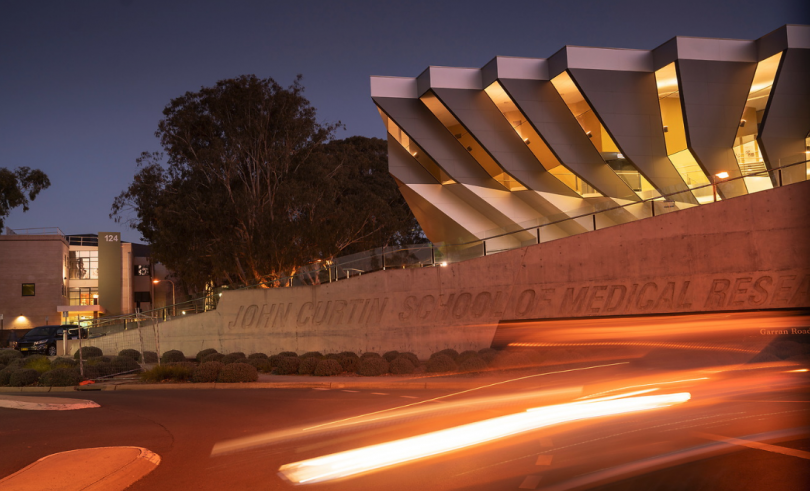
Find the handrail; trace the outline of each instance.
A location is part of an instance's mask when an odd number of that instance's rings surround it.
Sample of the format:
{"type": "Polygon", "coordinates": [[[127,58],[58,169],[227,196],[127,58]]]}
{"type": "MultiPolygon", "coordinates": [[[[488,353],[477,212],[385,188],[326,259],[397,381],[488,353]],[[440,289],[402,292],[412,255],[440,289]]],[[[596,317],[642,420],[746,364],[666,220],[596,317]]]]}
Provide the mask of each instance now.
{"type": "MultiPolygon", "coordinates": [[[[272,281],[242,286],[236,288],[222,287],[206,295],[174,304],[133,314],[99,318],[89,328],[98,328],[133,321],[137,322],[151,318],[159,318],[168,319],[170,309],[176,309],[186,315],[216,309],[219,298],[224,291],[237,291],[277,285],[292,285],[293,280],[298,279],[303,282],[304,275],[310,278],[332,268],[348,271],[352,270],[364,273],[371,272],[386,268],[385,261],[386,255],[424,250],[430,250],[431,254],[430,266],[445,266],[447,261],[436,261],[436,252],[442,253],[442,249],[457,247],[461,248],[472,245],[485,244],[487,240],[495,239],[524,232],[529,232],[566,222],[589,217],[651,202],[654,216],[654,202],[675,202],[670,197],[711,187],[715,193],[718,186],[741,179],[763,175],[768,175],[775,172],[779,175],[774,187],[781,187],[785,185],[782,178],[782,170],[799,165],[808,165],[809,159],[791,164],[718,181],[714,180],[709,184],[665,194],[633,202],[537,225],[461,243],[440,245],[432,244],[415,244],[411,246],[396,246],[387,251],[386,246],[343,257],[362,256],[342,263],[340,258],[312,263],[301,269],[318,265],[318,269],[304,269],[294,274],[282,277],[272,281]],[[378,269],[366,270],[348,267],[361,261],[367,261],[377,256],[364,254],[377,251],[382,250],[382,263],[378,269]]],[[[334,281],[342,280],[335,273],[334,281]]],[[[333,281],[330,271],[329,282],[333,281]]],[[[418,265],[424,265],[419,260],[418,265]]]]}

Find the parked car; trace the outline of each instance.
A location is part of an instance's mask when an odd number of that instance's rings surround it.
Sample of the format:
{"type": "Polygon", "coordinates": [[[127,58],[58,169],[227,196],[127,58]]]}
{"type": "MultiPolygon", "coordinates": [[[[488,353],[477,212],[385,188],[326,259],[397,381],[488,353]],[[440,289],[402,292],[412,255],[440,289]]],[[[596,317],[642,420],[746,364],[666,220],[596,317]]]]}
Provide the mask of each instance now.
{"type": "MultiPolygon", "coordinates": [[[[68,334],[68,339],[78,339],[80,328],[78,325],[51,325],[36,327],[28,331],[16,344],[15,349],[19,351],[25,355],[34,353],[37,354],[45,354],[49,356],[56,356],[57,352],[56,342],[64,339],[64,333],[66,329],[68,334]]],[[[87,337],[87,332],[83,330],[82,335],[83,339],[87,337]]]]}

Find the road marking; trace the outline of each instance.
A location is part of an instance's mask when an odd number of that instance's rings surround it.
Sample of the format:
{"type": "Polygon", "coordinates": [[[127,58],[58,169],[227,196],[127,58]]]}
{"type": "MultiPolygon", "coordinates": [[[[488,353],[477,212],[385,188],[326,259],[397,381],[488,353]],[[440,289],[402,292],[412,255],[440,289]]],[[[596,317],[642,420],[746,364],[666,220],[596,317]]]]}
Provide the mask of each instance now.
{"type": "Polygon", "coordinates": [[[553,447],[553,444],[551,439],[549,438],[540,438],[539,441],[540,446],[545,447],[553,447]]]}
{"type": "Polygon", "coordinates": [[[705,433],[699,433],[698,431],[697,435],[707,439],[726,443],[745,447],[749,448],[762,450],[805,459],[810,461],[810,452],[774,445],[759,442],[750,440],[746,440],[705,433]]]}
{"type": "Polygon", "coordinates": [[[539,455],[536,461],[535,465],[540,466],[542,465],[545,466],[551,465],[553,455],[539,455]]]}
{"type": "Polygon", "coordinates": [[[370,393],[373,395],[388,395],[390,394],[384,393],[370,393]]]}
{"type": "Polygon", "coordinates": [[[24,410],[54,410],[58,411],[69,410],[74,410],[101,407],[92,400],[50,397],[32,396],[4,395],[0,395],[0,407],[24,410]]]}
{"type": "Polygon", "coordinates": [[[343,391],[345,392],[354,393],[358,392],[359,391],[353,390],[348,390],[344,389],[343,391]]]}
{"type": "Polygon", "coordinates": [[[313,390],[327,391],[331,389],[328,388],[313,388],[313,390]]]}
{"type": "Polygon", "coordinates": [[[541,476],[537,475],[528,475],[524,480],[519,487],[519,489],[535,489],[541,480],[541,476]]]}
{"type": "Polygon", "coordinates": [[[413,399],[417,399],[419,397],[413,396],[399,396],[403,398],[413,399]]]}

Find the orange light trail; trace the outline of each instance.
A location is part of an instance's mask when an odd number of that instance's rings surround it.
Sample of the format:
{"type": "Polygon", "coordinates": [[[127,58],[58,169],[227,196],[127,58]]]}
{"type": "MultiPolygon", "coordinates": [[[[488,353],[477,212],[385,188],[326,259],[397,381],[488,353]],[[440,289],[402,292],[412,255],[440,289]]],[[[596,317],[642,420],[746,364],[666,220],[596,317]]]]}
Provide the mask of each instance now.
{"type": "Polygon", "coordinates": [[[509,415],[416,436],[329,455],[280,466],[279,473],[293,483],[314,483],[352,476],[371,471],[476,445],[544,427],[567,422],[666,407],[687,402],[691,397],[690,393],[679,393],[597,401],[586,401],[562,404],[530,409],[526,412],[509,415]]]}
{"type": "Polygon", "coordinates": [[[748,353],[756,354],[760,352],[756,350],[750,350],[739,348],[734,348],[696,345],[686,344],[664,343],[625,342],[620,342],[599,342],[577,343],[537,343],[517,342],[509,343],[508,347],[573,347],[596,346],[625,346],[656,347],[682,349],[706,350],[715,351],[726,351],[748,353]]]}

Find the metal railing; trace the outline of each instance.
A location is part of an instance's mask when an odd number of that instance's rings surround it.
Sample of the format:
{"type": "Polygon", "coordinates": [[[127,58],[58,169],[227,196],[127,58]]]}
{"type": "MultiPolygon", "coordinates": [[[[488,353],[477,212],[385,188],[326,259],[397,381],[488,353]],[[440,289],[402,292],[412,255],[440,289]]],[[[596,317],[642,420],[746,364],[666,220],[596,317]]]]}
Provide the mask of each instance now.
{"type": "Polygon", "coordinates": [[[47,227],[33,228],[17,229],[13,229],[6,227],[6,235],[56,235],[60,236],[65,237],[64,233],[57,227],[47,227]]]}
{"type": "Polygon", "coordinates": [[[152,319],[169,320],[173,311],[180,317],[216,309],[217,303],[223,292],[258,288],[308,286],[340,281],[372,272],[391,269],[437,267],[553,240],[699,206],[698,204],[671,199],[698,190],[710,190],[715,201],[721,200],[725,190],[731,190],[735,181],[757,177],[769,177],[771,188],[779,187],[808,180],[810,176],[808,159],[776,168],[725,179],[714,178],[711,184],[690,188],[622,205],[608,206],[578,215],[490,235],[482,239],[454,244],[442,243],[431,243],[379,248],[329,260],[321,260],[301,268],[295,274],[264,283],[220,287],[210,291],[204,296],[136,314],[100,318],[90,324],[91,336],[105,335],[137,326],[141,322],[152,319]]]}

